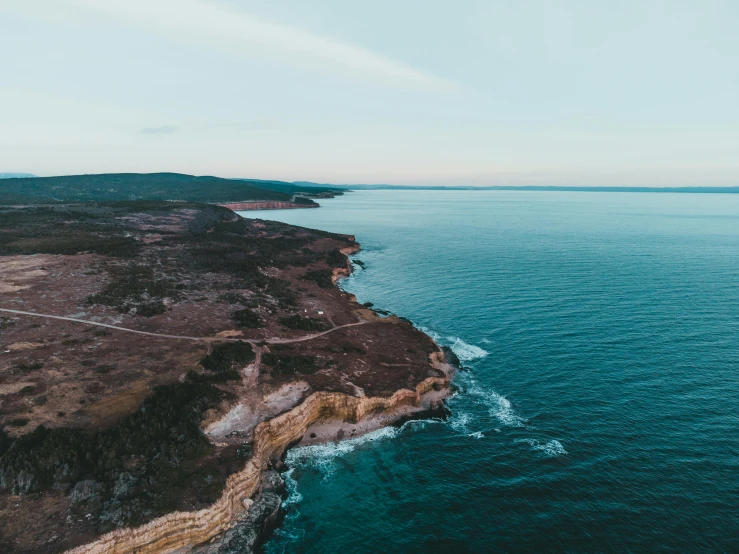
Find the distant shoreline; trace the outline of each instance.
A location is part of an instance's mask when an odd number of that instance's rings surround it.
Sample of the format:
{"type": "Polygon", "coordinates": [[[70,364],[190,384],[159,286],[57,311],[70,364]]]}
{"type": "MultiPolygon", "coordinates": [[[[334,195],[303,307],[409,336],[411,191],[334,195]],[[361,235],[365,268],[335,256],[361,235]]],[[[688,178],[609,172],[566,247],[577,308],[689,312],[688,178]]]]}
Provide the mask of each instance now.
{"type": "MultiPolygon", "coordinates": [[[[446,190],[453,191],[535,191],[574,192],[623,192],[646,193],[698,193],[721,194],[739,194],[739,186],[717,187],[616,187],[612,186],[596,187],[561,186],[424,186],[395,185],[330,185],[331,187],[347,191],[374,190],[434,190],[442,191],[446,190]]],[[[298,182],[302,186],[320,186],[302,182],[298,182]]]]}

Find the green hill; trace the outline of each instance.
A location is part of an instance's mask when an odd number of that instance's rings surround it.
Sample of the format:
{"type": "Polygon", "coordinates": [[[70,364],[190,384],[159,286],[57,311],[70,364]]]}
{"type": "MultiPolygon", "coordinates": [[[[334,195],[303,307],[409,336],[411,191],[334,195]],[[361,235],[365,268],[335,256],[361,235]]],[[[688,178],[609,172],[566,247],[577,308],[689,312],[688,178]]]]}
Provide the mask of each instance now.
{"type": "MultiPolygon", "coordinates": [[[[0,204],[33,204],[59,202],[84,202],[150,200],[177,200],[208,203],[238,202],[255,200],[268,201],[288,201],[296,195],[307,197],[325,197],[343,193],[339,190],[328,187],[304,187],[281,181],[237,180],[206,176],[201,177],[172,173],[136,174],[127,173],[15,179],[0,179],[0,204]]],[[[307,199],[302,202],[313,202],[307,199]]]]}

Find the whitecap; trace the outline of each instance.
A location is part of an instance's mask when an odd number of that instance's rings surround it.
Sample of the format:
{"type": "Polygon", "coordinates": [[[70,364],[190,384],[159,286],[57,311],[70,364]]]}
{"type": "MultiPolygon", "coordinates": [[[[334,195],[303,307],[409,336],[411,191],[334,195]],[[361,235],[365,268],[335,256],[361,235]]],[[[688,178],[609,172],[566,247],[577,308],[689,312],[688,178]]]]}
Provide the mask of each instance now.
{"type": "Polygon", "coordinates": [[[358,437],[336,442],[295,448],[288,451],[286,458],[286,465],[294,466],[310,467],[319,470],[327,476],[331,475],[335,469],[334,460],[355,450],[357,446],[369,442],[397,436],[399,429],[394,427],[385,427],[358,437]]]}
{"type": "Polygon", "coordinates": [[[527,438],[523,439],[516,439],[514,443],[527,443],[534,450],[540,451],[549,457],[555,457],[561,455],[566,455],[567,453],[562,444],[557,440],[551,440],[544,443],[532,438],[527,438]]]}
{"type": "Polygon", "coordinates": [[[522,417],[516,414],[512,407],[511,403],[507,398],[492,391],[490,391],[489,400],[490,414],[506,426],[513,427],[523,427],[526,420],[522,417]]]}
{"type": "Polygon", "coordinates": [[[298,484],[293,475],[295,468],[293,467],[282,474],[288,494],[287,498],[282,503],[283,508],[300,503],[303,499],[303,497],[298,491],[298,484]]]}
{"type": "MultiPolygon", "coordinates": [[[[458,381],[462,388],[463,394],[461,398],[468,400],[487,408],[489,416],[508,427],[524,427],[527,420],[515,412],[510,400],[492,390],[479,385],[474,375],[470,372],[458,374],[458,381]]],[[[468,428],[475,418],[475,416],[466,412],[456,413],[453,408],[453,415],[448,422],[456,430],[463,433],[469,433],[468,428]]]]}
{"type": "Polygon", "coordinates": [[[418,329],[428,335],[436,342],[442,345],[449,347],[462,362],[467,362],[486,357],[490,353],[485,350],[477,346],[468,343],[459,337],[451,336],[444,337],[432,330],[422,326],[418,326],[418,329]]]}
{"type": "Polygon", "coordinates": [[[452,416],[448,420],[448,422],[453,429],[461,433],[468,434],[468,425],[472,418],[471,414],[464,412],[453,412],[452,416]]]}
{"type": "Polygon", "coordinates": [[[486,357],[489,353],[480,347],[470,344],[458,337],[447,337],[452,342],[450,347],[457,357],[463,362],[467,362],[486,357]]]}
{"type": "Polygon", "coordinates": [[[481,439],[485,437],[484,433],[481,431],[476,431],[478,432],[474,432],[468,435],[469,437],[477,439],[481,439]]]}

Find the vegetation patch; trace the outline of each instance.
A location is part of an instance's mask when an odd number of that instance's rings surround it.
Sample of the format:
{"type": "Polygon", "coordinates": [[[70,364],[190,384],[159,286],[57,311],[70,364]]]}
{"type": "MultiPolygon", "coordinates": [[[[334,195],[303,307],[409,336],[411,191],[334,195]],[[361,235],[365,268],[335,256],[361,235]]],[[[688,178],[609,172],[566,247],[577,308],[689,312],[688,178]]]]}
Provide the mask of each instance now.
{"type": "Polygon", "coordinates": [[[213,347],[212,351],[200,361],[201,365],[207,369],[214,372],[226,372],[234,369],[235,364],[242,366],[251,362],[255,359],[255,354],[250,344],[242,341],[219,344],[213,347]]]}
{"type": "Polygon", "coordinates": [[[335,347],[329,346],[323,348],[324,351],[340,354],[359,354],[364,355],[367,353],[363,348],[347,343],[339,347],[335,347]]]}
{"type": "Polygon", "coordinates": [[[233,292],[229,292],[219,296],[218,299],[219,301],[232,304],[240,304],[240,305],[252,308],[257,307],[258,303],[256,301],[248,299],[242,294],[233,292]]]}
{"type": "Polygon", "coordinates": [[[239,328],[258,328],[263,327],[263,322],[260,316],[254,311],[245,307],[244,309],[238,310],[233,313],[233,318],[239,328]]]}
{"type": "Polygon", "coordinates": [[[341,253],[340,249],[332,249],[328,254],[326,258],[327,263],[332,267],[339,268],[346,267],[347,259],[345,255],[341,253]]]}
{"type": "Polygon", "coordinates": [[[290,329],[309,331],[322,331],[327,330],[329,326],[326,321],[318,318],[304,317],[296,314],[289,316],[280,318],[280,323],[290,329]]]}
{"type": "Polygon", "coordinates": [[[156,278],[151,268],[137,264],[129,264],[122,267],[111,268],[112,281],[105,286],[101,292],[91,295],[88,300],[90,304],[100,304],[116,308],[120,313],[127,313],[132,312],[147,317],[163,313],[167,310],[163,298],[179,299],[182,286],[169,279],[162,279],[156,278]]]}
{"type": "Polygon", "coordinates": [[[320,369],[316,356],[306,355],[294,355],[267,353],[262,356],[262,362],[272,368],[272,375],[312,374],[320,369]]]}
{"type": "Polygon", "coordinates": [[[44,367],[44,363],[39,361],[32,362],[22,362],[17,364],[16,368],[22,371],[33,371],[42,369],[44,367]]]}
{"type": "MultiPolygon", "coordinates": [[[[173,511],[184,494],[192,493],[192,480],[201,477],[204,470],[200,461],[213,449],[199,427],[205,411],[217,405],[224,393],[195,372],[190,372],[184,382],[157,387],[136,412],[106,430],[91,432],[76,428],[49,429],[43,426],[14,440],[4,432],[0,431],[0,489],[16,494],[32,493],[54,488],[67,491],[75,502],[85,504],[85,510],[96,517],[99,532],[125,525],[137,525],[158,515],[173,511]]],[[[222,473],[209,470],[210,489],[203,501],[215,501],[226,479],[222,473]]],[[[8,423],[15,426],[26,425],[20,418],[8,423]]]]}
{"type": "Polygon", "coordinates": [[[334,287],[333,279],[333,275],[332,271],[323,269],[324,270],[312,270],[307,272],[300,277],[303,280],[315,282],[320,288],[328,289],[334,287]]]}

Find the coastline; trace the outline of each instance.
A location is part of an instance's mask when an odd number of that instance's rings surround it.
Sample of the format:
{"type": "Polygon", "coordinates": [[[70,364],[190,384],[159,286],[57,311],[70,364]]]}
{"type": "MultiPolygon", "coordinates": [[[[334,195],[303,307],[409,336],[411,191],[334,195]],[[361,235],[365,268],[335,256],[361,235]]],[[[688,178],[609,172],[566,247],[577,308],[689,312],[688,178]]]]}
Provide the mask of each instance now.
{"type": "Polygon", "coordinates": [[[181,548],[197,546],[228,530],[235,521],[247,514],[254,502],[246,502],[259,491],[268,469],[280,466],[282,456],[291,445],[297,445],[313,424],[322,420],[331,419],[356,425],[368,416],[363,434],[388,425],[388,420],[372,414],[383,414],[395,420],[420,412],[426,412],[449,395],[452,370],[449,374],[446,378],[431,377],[418,384],[414,390],[400,389],[391,398],[375,397],[355,397],[340,393],[315,392],[295,408],[257,426],[254,433],[254,454],[242,470],[230,476],[220,499],[210,507],[196,512],[176,512],[165,515],[139,527],[112,531],[93,542],[68,550],[68,554],[136,553],[140,554],[173,552],[181,548]],[[372,426],[373,416],[380,425],[372,426]]]}
{"type": "Polygon", "coordinates": [[[311,204],[288,201],[255,201],[251,202],[223,203],[218,205],[222,207],[227,208],[233,211],[251,211],[264,210],[287,209],[317,208],[321,206],[315,202],[311,204]]]}
{"type": "MultiPolygon", "coordinates": [[[[365,434],[410,420],[445,415],[446,409],[444,402],[453,392],[451,380],[458,366],[458,360],[425,334],[438,350],[429,355],[429,366],[441,372],[445,377],[429,377],[417,384],[414,389],[403,387],[397,390],[389,397],[365,396],[361,388],[355,396],[339,392],[314,392],[295,407],[258,424],[254,429],[253,453],[242,469],[229,477],[220,498],[208,507],[197,511],[168,513],[138,527],[117,529],[103,535],[93,541],[68,550],[64,554],[149,553],[191,552],[198,554],[225,554],[250,552],[265,542],[279,524],[284,493],[284,481],[277,471],[285,466],[283,461],[290,448],[322,444],[360,437],[365,434]]],[[[358,243],[340,250],[346,258],[346,266],[334,269],[331,277],[334,285],[353,271],[348,256],[361,250],[358,243]]],[[[346,294],[348,302],[356,302],[354,295],[346,294]]]]}

